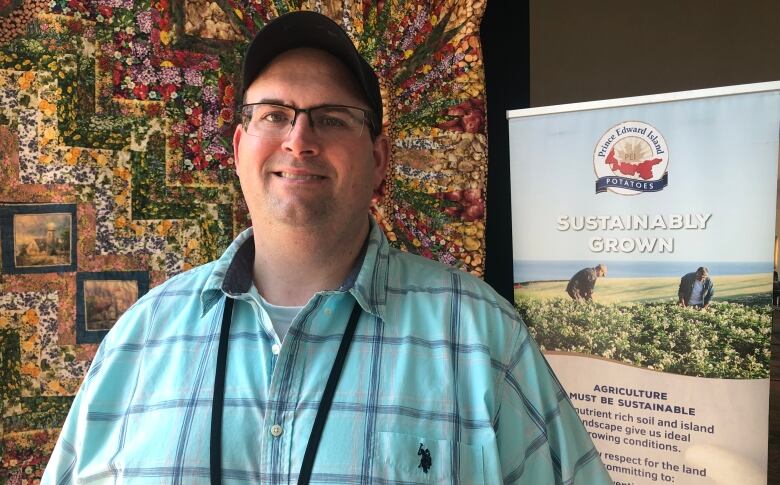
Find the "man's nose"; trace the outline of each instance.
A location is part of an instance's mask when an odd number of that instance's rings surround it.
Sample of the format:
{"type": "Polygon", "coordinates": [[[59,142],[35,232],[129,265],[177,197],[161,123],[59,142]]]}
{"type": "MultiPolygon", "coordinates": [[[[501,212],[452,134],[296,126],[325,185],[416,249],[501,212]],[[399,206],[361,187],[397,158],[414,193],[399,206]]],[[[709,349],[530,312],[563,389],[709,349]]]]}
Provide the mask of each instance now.
{"type": "Polygon", "coordinates": [[[320,141],[312,125],[309,113],[299,112],[293,121],[289,131],[284,139],[282,143],[282,148],[287,151],[295,155],[301,155],[310,156],[319,154],[320,150],[320,141]]]}

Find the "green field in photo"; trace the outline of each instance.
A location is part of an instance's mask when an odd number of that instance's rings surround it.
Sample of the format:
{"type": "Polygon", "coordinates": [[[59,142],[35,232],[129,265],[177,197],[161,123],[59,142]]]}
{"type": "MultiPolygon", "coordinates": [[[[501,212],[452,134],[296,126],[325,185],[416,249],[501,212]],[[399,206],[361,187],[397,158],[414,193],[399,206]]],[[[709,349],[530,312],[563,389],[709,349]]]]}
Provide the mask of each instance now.
{"type": "Polygon", "coordinates": [[[574,301],[564,292],[568,281],[534,282],[515,287],[515,305],[542,349],[594,355],[654,370],[698,377],[742,379],[767,378],[769,373],[771,322],[771,274],[714,276],[715,296],[707,311],[682,307],[677,304],[678,277],[640,278],[599,278],[592,302],[574,301]]]}
{"type": "MultiPolygon", "coordinates": [[[[614,303],[644,303],[661,301],[676,300],[680,277],[622,278],[612,278],[608,277],[598,279],[592,301],[605,304],[614,303]]],[[[714,301],[748,302],[760,295],[769,303],[772,285],[772,273],[761,274],[712,276],[715,291],[714,301]]],[[[568,281],[551,281],[523,283],[520,287],[516,286],[514,292],[515,299],[522,298],[531,298],[548,299],[558,297],[569,298],[565,291],[568,281]]]]}

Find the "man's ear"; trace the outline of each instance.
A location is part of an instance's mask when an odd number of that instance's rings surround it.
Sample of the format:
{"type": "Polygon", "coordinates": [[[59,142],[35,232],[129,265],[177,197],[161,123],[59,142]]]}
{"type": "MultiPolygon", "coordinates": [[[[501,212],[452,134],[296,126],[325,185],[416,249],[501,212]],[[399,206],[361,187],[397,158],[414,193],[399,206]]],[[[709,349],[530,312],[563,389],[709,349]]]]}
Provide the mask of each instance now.
{"type": "Polygon", "coordinates": [[[236,127],[234,133],[233,140],[233,144],[234,164],[236,169],[238,169],[239,163],[239,146],[241,137],[243,133],[242,126],[239,122],[236,127]]]}
{"type": "Polygon", "coordinates": [[[373,142],[373,147],[372,151],[374,163],[373,186],[375,200],[385,195],[385,185],[384,181],[387,173],[390,155],[390,143],[388,138],[383,134],[379,134],[373,142]]]}

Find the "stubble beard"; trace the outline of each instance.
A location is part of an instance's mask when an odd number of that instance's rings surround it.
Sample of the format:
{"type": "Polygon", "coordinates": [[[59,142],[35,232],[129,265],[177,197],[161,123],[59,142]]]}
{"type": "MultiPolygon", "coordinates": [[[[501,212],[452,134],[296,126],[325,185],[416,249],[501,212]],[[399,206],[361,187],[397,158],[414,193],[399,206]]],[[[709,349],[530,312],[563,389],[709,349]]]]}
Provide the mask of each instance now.
{"type": "Polygon", "coordinates": [[[282,225],[299,228],[304,227],[314,228],[327,226],[334,212],[334,197],[330,194],[314,197],[309,197],[311,194],[276,194],[266,190],[264,205],[266,209],[268,218],[282,225]]]}

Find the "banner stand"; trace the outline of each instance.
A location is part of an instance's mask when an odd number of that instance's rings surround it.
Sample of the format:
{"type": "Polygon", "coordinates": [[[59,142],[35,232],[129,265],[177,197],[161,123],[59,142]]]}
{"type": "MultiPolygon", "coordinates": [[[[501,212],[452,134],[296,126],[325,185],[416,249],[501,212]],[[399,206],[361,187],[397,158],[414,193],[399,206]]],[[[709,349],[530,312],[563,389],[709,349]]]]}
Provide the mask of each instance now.
{"type": "Polygon", "coordinates": [[[770,401],[770,380],[774,276],[777,269],[775,247],[780,149],[780,81],[640,97],[509,111],[515,304],[568,393],[616,484],[767,484],[770,401]]]}

